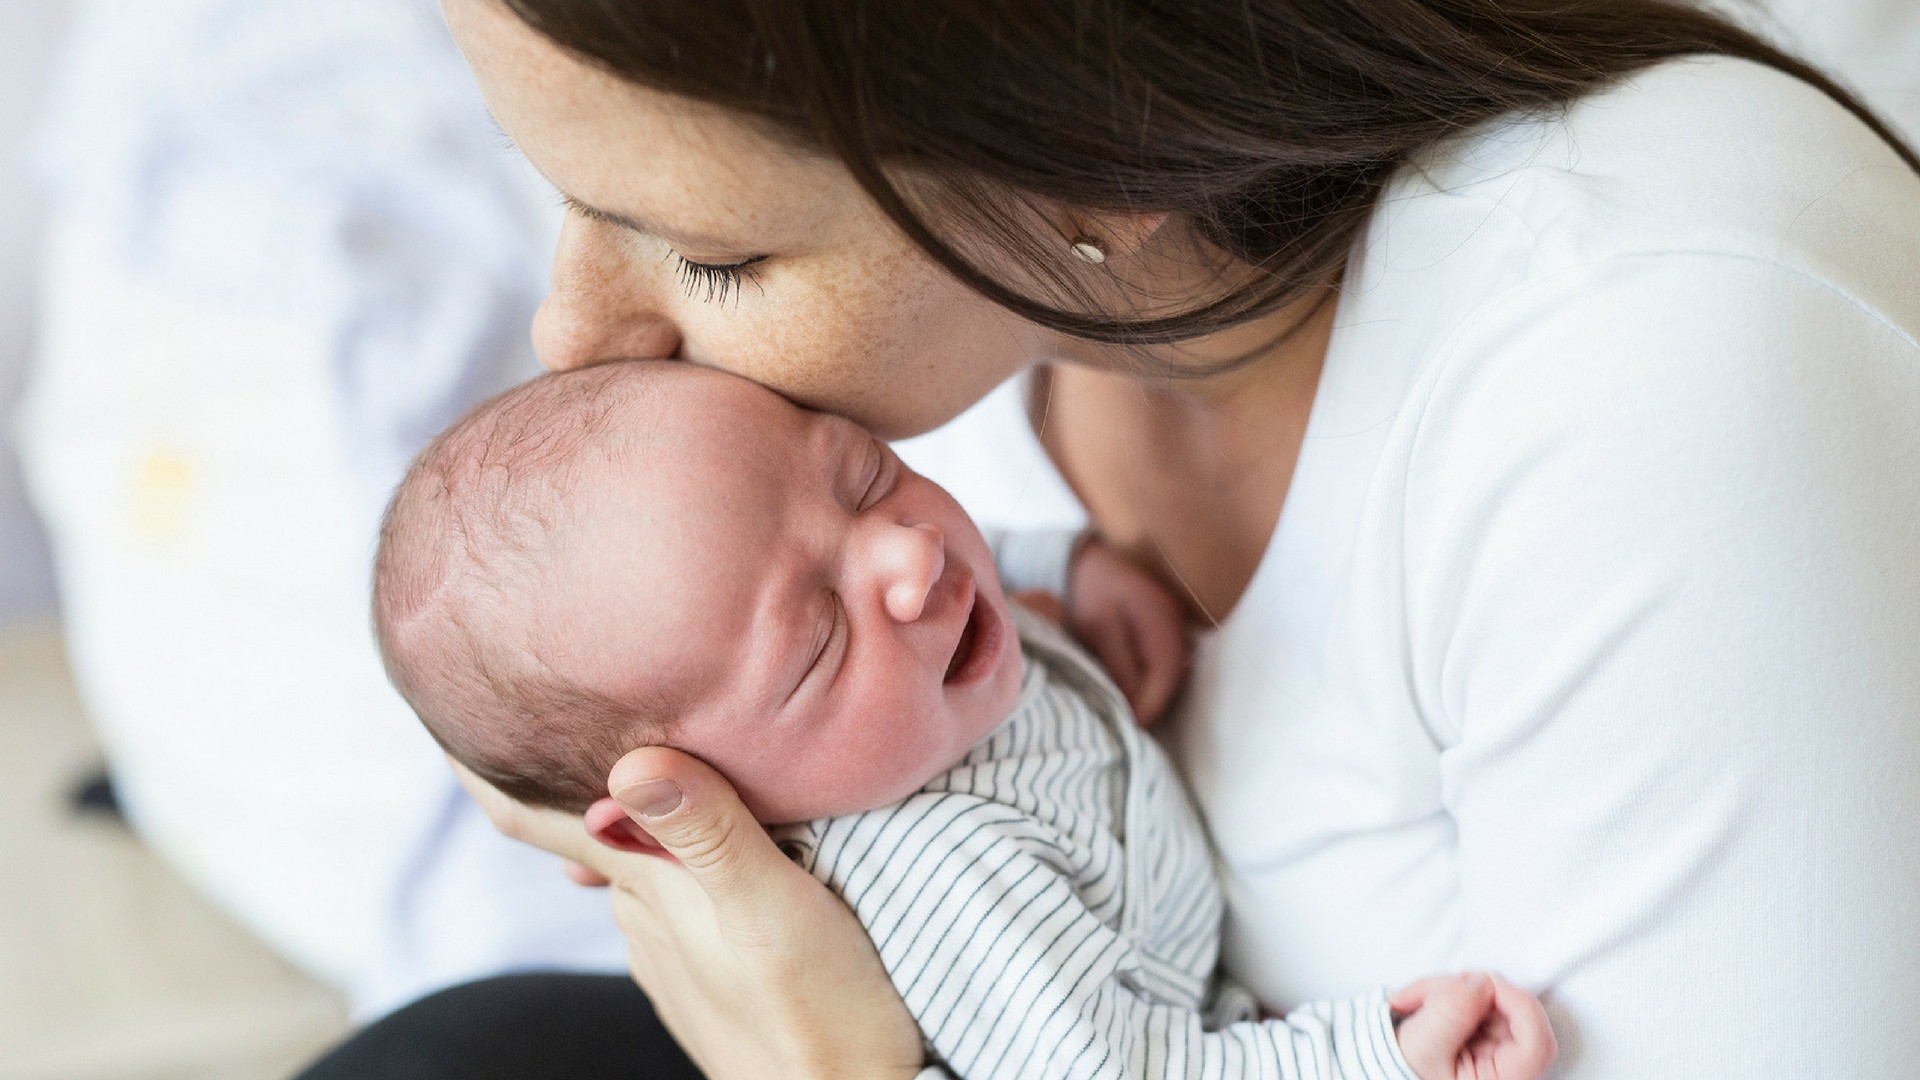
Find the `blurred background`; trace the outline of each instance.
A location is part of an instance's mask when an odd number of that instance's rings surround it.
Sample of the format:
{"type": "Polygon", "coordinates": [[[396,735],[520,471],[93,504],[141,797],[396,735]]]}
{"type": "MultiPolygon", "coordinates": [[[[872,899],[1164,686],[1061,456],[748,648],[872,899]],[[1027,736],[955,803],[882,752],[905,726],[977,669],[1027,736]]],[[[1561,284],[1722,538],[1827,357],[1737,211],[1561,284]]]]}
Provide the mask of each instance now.
{"type": "MultiPolygon", "coordinates": [[[[622,968],[622,948],[598,896],[566,886],[551,859],[498,839],[452,786],[435,750],[382,679],[365,620],[365,568],[384,495],[418,445],[469,404],[535,370],[525,339],[559,216],[550,194],[491,126],[429,0],[5,0],[0,5],[0,412],[8,437],[0,451],[0,1080],[136,1080],[283,1077],[350,1025],[451,981],[518,967],[622,968]]],[[[1844,77],[1910,134],[1920,133],[1920,0],[1728,0],[1732,10],[1844,77]]]]}
{"type": "Polygon", "coordinates": [[[9,438],[0,460],[0,986],[0,1078],[283,1077],[360,1019],[451,982],[517,967],[623,969],[623,949],[600,897],[567,884],[551,858],[496,837],[452,784],[437,751],[384,681],[367,627],[366,569],[384,496],[418,446],[468,405],[534,371],[526,334],[559,218],[551,194],[490,124],[431,0],[8,0],[0,6],[0,412],[9,438]]]}

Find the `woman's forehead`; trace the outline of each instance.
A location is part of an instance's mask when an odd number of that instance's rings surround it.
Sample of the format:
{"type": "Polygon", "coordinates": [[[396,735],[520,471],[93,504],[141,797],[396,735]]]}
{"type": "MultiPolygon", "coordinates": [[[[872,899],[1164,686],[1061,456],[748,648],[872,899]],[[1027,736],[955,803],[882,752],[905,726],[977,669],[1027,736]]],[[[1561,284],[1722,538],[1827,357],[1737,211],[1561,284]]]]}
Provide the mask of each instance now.
{"type": "Polygon", "coordinates": [[[861,207],[866,201],[850,174],[829,158],[808,154],[770,136],[750,120],[722,108],[628,83],[562,50],[523,23],[496,0],[444,0],[448,20],[498,124],[563,196],[669,241],[719,241],[747,233],[765,245],[767,233],[801,233],[831,217],[861,207]]]}

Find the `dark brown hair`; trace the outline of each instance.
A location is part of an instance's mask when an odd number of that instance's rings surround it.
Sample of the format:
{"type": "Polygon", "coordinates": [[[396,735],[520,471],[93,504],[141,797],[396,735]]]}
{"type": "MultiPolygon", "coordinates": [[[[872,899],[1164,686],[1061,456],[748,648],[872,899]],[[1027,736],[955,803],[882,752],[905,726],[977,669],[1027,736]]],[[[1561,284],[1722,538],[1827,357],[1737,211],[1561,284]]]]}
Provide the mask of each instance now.
{"type": "Polygon", "coordinates": [[[1146,344],[1193,338],[1329,290],[1395,168],[1428,146],[1507,113],[1547,115],[1611,81],[1668,58],[1701,54],[1751,59],[1796,76],[1838,100],[1920,171],[1920,159],[1860,102],[1822,73],[1720,17],[1662,0],[860,0],[504,0],[525,23],[562,47],[632,83],[738,110],[794,144],[837,157],[896,224],[934,259],[985,296],[1034,322],[1089,340],[1146,344]],[[1057,253],[1007,211],[1034,197],[1095,212],[1170,213],[1190,223],[1197,237],[1245,266],[1204,303],[1118,318],[1086,302],[1057,253]],[[1011,286],[943,236],[966,236],[1043,286],[1039,291],[1011,286]],[[902,185],[903,172],[932,183],[902,185]]]}

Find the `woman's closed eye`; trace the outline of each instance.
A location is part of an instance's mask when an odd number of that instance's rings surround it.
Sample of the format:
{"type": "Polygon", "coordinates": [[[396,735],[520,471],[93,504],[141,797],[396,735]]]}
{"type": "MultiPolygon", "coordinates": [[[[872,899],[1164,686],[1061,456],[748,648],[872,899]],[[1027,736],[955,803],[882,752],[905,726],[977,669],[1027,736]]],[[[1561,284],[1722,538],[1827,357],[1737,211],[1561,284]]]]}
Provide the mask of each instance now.
{"type": "Polygon", "coordinates": [[[736,297],[743,284],[757,280],[756,267],[768,257],[763,255],[728,264],[709,264],[688,259],[676,253],[670,254],[677,262],[677,271],[687,296],[707,302],[723,304],[732,296],[736,297]]]}
{"type": "MultiPolygon", "coordinates": [[[[670,248],[666,256],[675,260],[676,270],[687,296],[709,302],[724,304],[731,297],[737,297],[743,284],[757,280],[756,267],[767,260],[767,255],[757,255],[731,263],[714,263],[691,260],[670,248]]],[[[651,235],[632,221],[585,204],[562,192],[559,201],[571,211],[591,220],[616,227],[643,236],[651,235]]]]}

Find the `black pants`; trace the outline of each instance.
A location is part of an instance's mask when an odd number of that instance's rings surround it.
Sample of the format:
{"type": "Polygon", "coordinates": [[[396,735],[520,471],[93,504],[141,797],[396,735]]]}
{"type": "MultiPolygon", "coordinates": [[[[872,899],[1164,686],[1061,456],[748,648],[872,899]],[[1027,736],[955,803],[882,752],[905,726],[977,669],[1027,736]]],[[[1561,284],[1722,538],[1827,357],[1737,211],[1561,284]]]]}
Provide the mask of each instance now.
{"type": "Polygon", "coordinates": [[[623,976],[528,974],[492,978],[447,989],[416,1002],[363,1029],[301,1073],[297,1080],[663,1080],[701,1080],[701,1074],[678,1048],[636,986],[623,976]]]}

